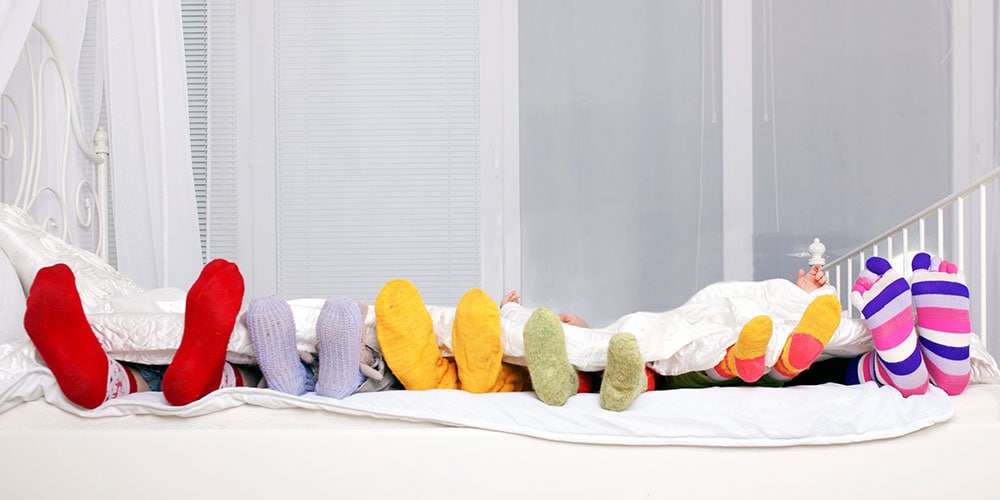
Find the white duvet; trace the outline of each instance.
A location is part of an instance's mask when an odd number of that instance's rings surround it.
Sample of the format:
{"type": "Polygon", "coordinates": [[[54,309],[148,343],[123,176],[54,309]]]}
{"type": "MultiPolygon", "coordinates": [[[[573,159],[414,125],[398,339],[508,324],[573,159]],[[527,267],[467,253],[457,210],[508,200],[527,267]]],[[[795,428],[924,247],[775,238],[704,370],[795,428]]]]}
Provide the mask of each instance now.
{"type": "MultiPolygon", "coordinates": [[[[850,387],[834,385],[777,389],[743,387],[649,392],[640,396],[626,412],[616,413],[600,409],[595,394],[574,395],[564,407],[548,407],[530,393],[475,395],[459,391],[391,391],[351,396],[342,401],[314,396],[295,397],[263,389],[242,388],[217,391],[185,407],[170,407],[159,393],[136,394],[108,402],[95,410],[83,410],[67,401],[28,340],[0,344],[0,413],[23,402],[40,398],[85,418],[142,413],[192,417],[244,404],[276,408],[289,407],[474,427],[573,442],[628,444],[694,444],[720,446],[771,446],[852,442],[902,435],[950,418],[955,411],[949,398],[935,387],[927,395],[903,399],[895,389],[868,384],[850,387]]],[[[705,288],[682,307],[663,313],[635,312],[600,330],[566,326],[567,348],[571,362],[582,370],[603,369],[608,337],[622,330],[637,335],[644,358],[662,373],[669,374],[707,368],[716,364],[745,321],[758,314],[770,314],[776,326],[766,359],[772,365],[782,344],[812,297],[783,279],[754,283],[722,283],[705,288]]],[[[65,261],[74,269],[87,316],[105,349],[114,358],[154,364],[168,363],[183,334],[184,291],[171,289],[144,291],[92,256],[44,233],[19,210],[0,205],[0,244],[13,265],[25,290],[39,267],[65,261]]],[[[524,364],[522,327],[531,311],[510,303],[502,309],[503,344],[507,362],[524,364]]],[[[300,351],[315,351],[315,322],[324,299],[291,300],[300,351]]],[[[860,353],[871,347],[863,322],[843,320],[827,351],[841,355],[860,353]]],[[[254,362],[242,312],[228,347],[230,362],[254,362]]],[[[996,365],[973,336],[973,380],[987,382],[1000,380],[996,365]]],[[[442,353],[449,354],[454,309],[429,306],[442,353]]],[[[365,335],[374,335],[374,308],[365,319],[365,335]]]]}

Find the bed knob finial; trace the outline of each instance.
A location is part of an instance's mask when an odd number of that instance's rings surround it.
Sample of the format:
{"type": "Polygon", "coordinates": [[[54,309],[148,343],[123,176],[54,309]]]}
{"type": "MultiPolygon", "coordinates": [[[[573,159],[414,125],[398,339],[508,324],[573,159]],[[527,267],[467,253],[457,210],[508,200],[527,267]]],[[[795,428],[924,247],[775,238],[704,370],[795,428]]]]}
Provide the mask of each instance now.
{"type": "Polygon", "coordinates": [[[819,238],[814,238],[814,241],[808,247],[808,252],[810,256],[808,263],[812,266],[817,265],[825,265],[826,262],[823,256],[826,250],[825,245],[821,242],[819,238]]]}

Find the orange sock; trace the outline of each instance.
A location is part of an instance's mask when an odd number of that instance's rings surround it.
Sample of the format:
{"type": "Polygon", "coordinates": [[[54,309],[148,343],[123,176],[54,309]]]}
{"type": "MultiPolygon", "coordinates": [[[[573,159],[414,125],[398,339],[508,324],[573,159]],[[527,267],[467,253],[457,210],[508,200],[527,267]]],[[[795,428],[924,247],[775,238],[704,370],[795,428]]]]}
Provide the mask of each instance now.
{"type": "Polygon", "coordinates": [[[409,390],[448,389],[459,389],[459,381],[455,363],[442,356],[435,337],[432,320],[416,287],[408,280],[396,279],[385,284],[375,300],[376,333],[384,359],[398,380],[409,390]]]}
{"type": "Polygon", "coordinates": [[[793,378],[806,369],[816,360],[832,337],[839,324],[841,315],[841,306],[839,300],[834,295],[823,295],[814,299],[805,310],[801,319],[785,343],[780,356],[774,366],[770,376],[778,380],[785,380],[793,378]]]}
{"type": "MultiPolygon", "coordinates": [[[[762,315],[753,318],[744,325],[735,344],[729,347],[724,358],[714,369],[719,376],[714,378],[730,379],[738,377],[745,382],[752,383],[757,381],[765,373],[766,369],[764,356],[772,334],[773,324],[770,317],[762,315]]],[[[710,372],[708,376],[714,376],[710,372]]]]}

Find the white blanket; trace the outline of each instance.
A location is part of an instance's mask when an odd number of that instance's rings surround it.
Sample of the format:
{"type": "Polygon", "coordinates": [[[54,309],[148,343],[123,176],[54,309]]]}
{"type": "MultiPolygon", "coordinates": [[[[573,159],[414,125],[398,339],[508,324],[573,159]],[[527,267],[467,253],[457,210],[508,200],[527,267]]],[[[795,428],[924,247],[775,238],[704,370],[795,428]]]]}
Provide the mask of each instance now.
{"type": "Polygon", "coordinates": [[[81,409],[65,399],[50,372],[39,361],[29,342],[0,346],[0,414],[18,404],[42,397],[65,411],[87,418],[148,414],[193,417],[247,404],[271,408],[295,408],[486,429],[566,442],[641,445],[778,446],[805,444],[849,443],[900,436],[949,419],[955,412],[950,398],[935,387],[927,395],[902,398],[896,390],[871,383],[857,386],[826,385],[809,387],[775,388],[742,387],[656,391],[641,395],[628,410],[619,413],[600,409],[597,394],[581,394],[571,397],[563,408],[547,406],[530,393],[473,394],[458,390],[402,391],[357,394],[340,401],[309,394],[301,398],[264,389],[244,388],[220,390],[184,407],[169,406],[159,392],[140,393],[110,401],[95,410],[81,409]]]}

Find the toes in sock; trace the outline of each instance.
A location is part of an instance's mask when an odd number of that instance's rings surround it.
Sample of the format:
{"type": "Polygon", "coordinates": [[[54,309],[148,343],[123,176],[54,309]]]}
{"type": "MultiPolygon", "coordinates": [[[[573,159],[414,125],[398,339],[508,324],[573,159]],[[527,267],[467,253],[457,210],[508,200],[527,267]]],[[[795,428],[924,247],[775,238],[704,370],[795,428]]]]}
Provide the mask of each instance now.
{"type": "Polygon", "coordinates": [[[227,346],[241,306],[244,289],[243,278],[236,264],[220,259],[208,263],[188,292],[185,306],[184,333],[179,347],[163,378],[163,395],[172,405],[186,405],[219,388],[222,381],[227,346]]]}
{"type": "Polygon", "coordinates": [[[628,408],[636,398],[647,390],[649,382],[635,336],[629,333],[618,333],[609,340],[607,359],[607,365],[602,382],[600,392],[600,403],[602,408],[613,411],[622,411],[628,408]]]}
{"type": "Polygon", "coordinates": [[[969,290],[955,264],[932,257],[926,253],[919,253],[913,258],[912,292],[916,313],[916,327],[921,348],[931,380],[947,393],[953,395],[960,394],[967,387],[970,377],[969,351],[971,331],[969,312],[969,290]]]}
{"type": "Polygon", "coordinates": [[[296,330],[292,311],[288,303],[276,294],[251,300],[245,318],[249,335],[260,369],[269,388],[281,392],[294,395],[301,395],[311,390],[314,384],[312,374],[300,360],[297,349],[296,330]]]}
{"type": "Polygon", "coordinates": [[[855,307],[860,309],[870,328],[875,346],[875,352],[859,356],[855,365],[858,372],[849,376],[860,381],[874,380],[881,384],[888,384],[896,388],[905,396],[926,393],[929,382],[928,373],[918,346],[916,334],[913,327],[912,298],[909,284],[882,257],[870,257],[866,263],[866,268],[857,279],[851,293],[851,300],[855,307]]]}
{"type": "Polygon", "coordinates": [[[565,336],[561,322],[554,312],[546,308],[539,308],[532,313],[524,328],[524,344],[527,364],[532,385],[538,398],[547,404],[555,406],[562,406],[569,397],[577,392],[579,381],[576,370],[569,362],[566,349],[565,336]]]}
{"type": "Polygon", "coordinates": [[[64,264],[57,264],[38,271],[27,298],[24,322],[25,329],[45,363],[52,371],[61,390],[70,401],[85,408],[94,408],[100,405],[107,399],[121,392],[120,388],[112,387],[129,377],[128,371],[107,356],[87,321],[71,269],[64,264]]]}
{"type": "Polygon", "coordinates": [[[411,390],[424,390],[440,388],[456,389],[459,385],[456,367],[453,362],[442,357],[433,328],[433,322],[416,287],[408,280],[396,279],[385,284],[377,296],[375,303],[376,329],[377,338],[386,363],[405,388],[411,390]]]}
{"type": "Polygon", "coordinates": [[[317,323],[317,350],[320,364],[316,389],[317,394],[337,399],[342,399],[354,393],[366,379],[360,370],[362,349],[362,317],[358,303],[346,297],[335,297],[327,300],[321,310],[317,323]]]}

